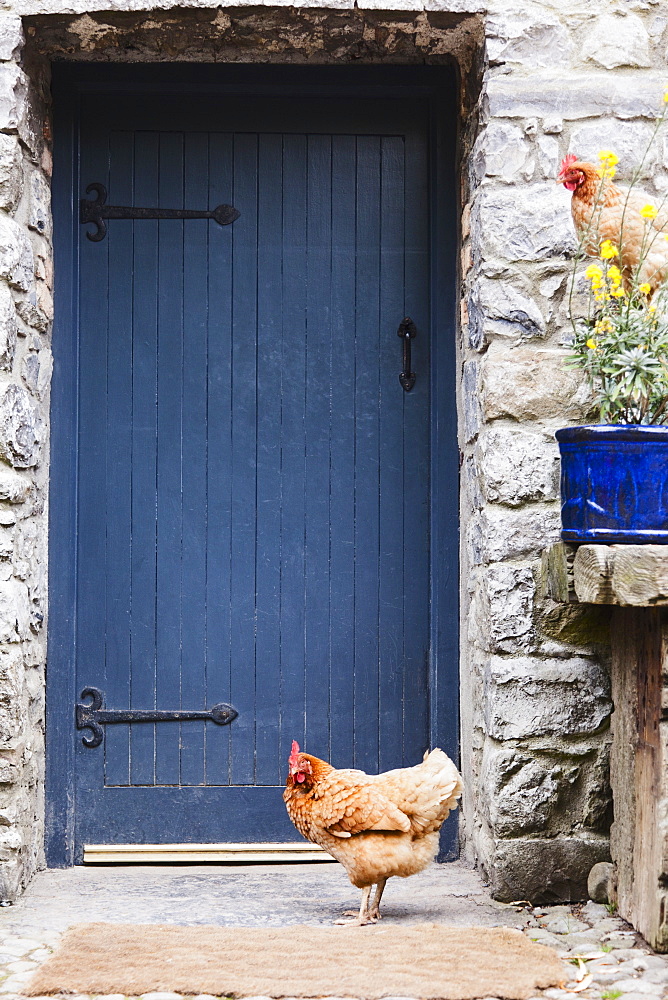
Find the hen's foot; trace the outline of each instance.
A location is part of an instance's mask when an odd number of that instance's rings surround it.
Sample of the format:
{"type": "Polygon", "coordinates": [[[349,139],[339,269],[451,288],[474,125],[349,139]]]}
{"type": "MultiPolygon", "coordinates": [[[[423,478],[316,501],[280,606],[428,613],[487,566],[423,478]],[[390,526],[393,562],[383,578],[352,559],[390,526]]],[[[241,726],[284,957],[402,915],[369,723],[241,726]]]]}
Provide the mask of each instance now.
{"type": "Polygon", "coordinates": [[[371,885],[363,889],[362,899],[359,911],[345,911],[343,917],[351,916],[357,919],[352,920],[347,920],[342,918],[335,921],[336,924],[362,925],[375,922],[374,919],[369,918],[369,900],[371,885]]]}
{"type": "Polygon", "coordinates": [[[337,925],[360,926],[375,924],[378,918],[366,913],[362,918],[356,911],[346,911],[346,913],[354,917],[354,919],[345,919],[345,915],[333,922],[337,925]]]}

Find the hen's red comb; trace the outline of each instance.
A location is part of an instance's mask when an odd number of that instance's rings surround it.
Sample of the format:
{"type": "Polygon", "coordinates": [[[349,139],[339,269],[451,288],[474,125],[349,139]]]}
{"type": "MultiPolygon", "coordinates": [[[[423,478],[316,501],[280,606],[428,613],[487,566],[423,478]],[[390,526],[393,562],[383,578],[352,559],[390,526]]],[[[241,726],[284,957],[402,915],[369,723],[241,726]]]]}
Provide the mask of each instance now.
{"type": "Polygon", "coordinates": [[[300,748],[298,742],[293,739],[292,744],[291,754],[289,758],[289,762],[291,765],[295,765],[297,761],[298,756],[300,752],[300,748]]]}
{"type": "Polygon", "coordinates": [[[560,173],[561,173],[567,170],[571,167],[573,163],[577,162],[578,157],[574,154],[568,154],[562,161],[560,165],[560,173]]]}

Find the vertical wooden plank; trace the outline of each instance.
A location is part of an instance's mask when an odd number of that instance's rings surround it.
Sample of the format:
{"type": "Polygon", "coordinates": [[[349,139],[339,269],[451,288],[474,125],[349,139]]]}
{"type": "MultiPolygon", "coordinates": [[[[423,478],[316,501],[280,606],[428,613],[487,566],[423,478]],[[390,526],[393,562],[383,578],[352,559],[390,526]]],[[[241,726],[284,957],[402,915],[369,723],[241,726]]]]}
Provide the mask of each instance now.
{"type": "Polygon", "coordinates": [[[259,140],[258,181],[258,341],[257,504],[257,632],[256,637],[258,682],[256,696],[256,783],[273,785],[283,783],[285,762],[279,758],[281,604],[281,421],[282,363],[281,336],[282,322],[281,299],[282,264],[282,137],[278,135],[262,135],[259,140]]]}
{"type": "MultiPolygon", "coordinates": [[[[182,554],[183,504],[182,489],[184,329],[183,325],[184,252],[183,239],[184,224],[179,220],[161,220],[158,225],[158,344],[157,399],[157,467],[156,471],[157,511],[156,647],[157,651],[156,701],[158,708],[171,709],[181,697],[182,615],[182,554]]],[[[160,206],[183,207],[184,135],[180,132],[162,132],[159,141],[160,163],[158,194],[160,206]]],[[[178,785],[180,781],[180,723],[167,722],[156,725],[156,784],[178,785]]]]}
{"type": "MultiPolygon", "coordinates": [[[[131,697],[132,707],[145,709],[155,706],[156,636],[155,588],[156,584],[156,410],[158,319],[158,225],[151,221],[134,223],[133,289],[132,488],[132,596],[131,697]]],[[[143,132],[135,135],[135,161],[134,192],[136,205],[155,205],[158,194],[158,138],[155,133],[143,132]]],[[[131,726],[131,784],[154,784],[155,727],[151,725],[131,726]]]]}
{"type": "Polygon", "coordinates": [[[356,367],[354,337],[356,301],[355,294],[355,237],[356,203],[354,196],[356,169],[356,142],[354,136],[337,135],[332,138],[332,251],[331,298],[331,412],[329,429],[330,445],[330,516],[331,520],[329,600],[330,609],[329,636],[331,671],[330,705],[333,722],[330,737],[330,758],[337,767],[353,766],[354,646],[354,581],[355,547],[354,519],[355,377],[356,367]]]}
{"type": "Polygon", "coordinates": [[[71,707],[79,693],[76,661],[77,465],[78,461],[79,323],[79,241],[86,239],[74,209],[81,191],[79,150],[80,104],[77,89],[54,68],[53,79],[54,109],[54,182],[52,190],[52,206],[54,222],[54,279],[58,306],[54,318],[52,339],[54,366],[51,388],[50,470],[49,485],[49,542],[48,577],[50,618],[47,639],[46,724],[49,735],[46,747],[45,792],[45,853],[49,867],[66,867],[74,862],[77,776],[74,769],[76,744],[71,733],[71,707]]]}
{"type": "Polygon", "coordinates": [[[354,707],[355,739],[354,756],[355,766],[372,773],[378,770],[378,740],[379,676],[378,653],[379,490],[380,470],[378,353],[379,349],[380,189],[380,139],[375,136],[357,136],[356,198],[357,202],[356,236],[357,254],[356,297],[355,462],[355,703],[354,707]]]}
{"type": "MultiPolygon", "coordinates": [[[[184,227],[184,282],[183,305],[184,328],[183,371],[183,416],[182,481],[183,515],[181,564],[182,586],[181,704],[183,708],[196,709],[211,708],[206,703],[206,583],[207,459],[207,291],[208,237],[211,224],[206,220],[188,220],[184,227]]],[[[208,134],[199,132],[186,134],[184,156],[184,208],[197,209],[208,204],[208,134]]],[[[206,723],[201,720],[181,723],[181,785],[204,784],[204,734],[206,723]]]]}
{"type": "MultiPolygon", "coordinates": [[[[212,226],[209,235],[208,298],[208,358],[207,379],[208,401],[207,425],[208,435],[208,491],[206,600],[207,616],[207,705],[231,701],[230,635],[231,631],[231,488],[232,367],[231,348],[232,301],[232,254],[233,228],[212,226]]],[[[232,138],[230,134],[210,133],[208,154],[209,204],[233,203],[232,176],[232,138]]],[[[231,727],[207,727],[205,731],[206,749],[206,781],[208,785],[225,785],[230,781],[230,749],[231,727]]]]}
{"type": "MultiPolygon", "coordinates": [[[[379,652],[380,672],[379,695],[379,770],[386,770],[402,765],[403,625],[403,594],[405,586],[411,586],[410,573],[411,551],[404,548],[403,472],[404,454],[403,425],[404,392],[398,377],[401,368],[403,346],[396,330],[404,315],[404,143],[402,136],[386,136],[381,139],[381,207],[381,245],[379,286],[380,450],[381,456],[379,510],[379,652]]],[[[425,600],[423,606],[425,617],[429,610],[425,600]]]]}
{"type": "Polygon", "coordinates": [[[404,597],[404,747],[404,764],[413,764],[421,759],[428,741],[429,723],[428,685],[429,619],[425,602],[429,593],[430,573],[429,501],[430,395],[429,363],[430,343],[429,195],[428,185],[427,136],[416,129],[406,135],[405,256],[405,311],[416,323],[418,333],[412,345],[416,383],[410,393],[404,393],[404,441],[403,499],[404,511],[403,550],[405,554],[404,597]]]}
{"type": "Polygon", "coordinates": [[[255,660],[256,468],[257,396],[256,392],[257,312],[257,135],[239,134],[234,136],[234,199],[242,214],[233,227],[233,333],[232,511],[231,589],[232,621],[232,701],[239,714],[232,727],[232,784],[253,784],[255,776],[255,660]]]}
{"type": "Polygon", "coordinates": [[[330,751],[330,670],[328,626],[329,622],[330,478],[331,333],[330,329],[331,261],[331,137],[312,135],[307,138],[306,307],[305,425],[307,436],[305,479],[305,741],[315,755],[325,757],[330,751]]]}
{"type": "Polygon", "coordinates": [[[282,545],[281,572],[282,600],[281,667],[281,763],[284,768],[292,740],[297,739],[303,746],[305,737],[304,694],[305,589],[304,578],[305,453],[305,410],[306,260],[306,137],[299,135],[285,135],[283,141],[283,284],[282,288],[283,344],[282,491],[282,514],[281,523],[282,545]]]}
{"type": "MultiPolygon", "coordinates": [[[[106,575],[107,552],[105,522],[107,507],[106,425],[107,417],[107,354],[109,310],[108,261],[109,246],[91,242],[82,233],[80,241],[79,346],[79,437],[78,491],[79,513],[76,537],[77,552],[76,667],[77,680],[76,695],[78,700],[83,687],[91,685],[105,691],[107,675],[105,623],[107,598],[106,575]]],[[[75,740],[75,762],[80,786],[102,788],[104,781],[104,758],[102,754],[94,756],[72,732],[69,737],[75,740]]],[[[83,159],[82,168],[109,186],[109,147],[108,132],[95,130],[94,137],[83,159]]]]}
{"type": "MultiPolygon", "coordinates": [[[[110,295],[107,388],[106,463],[111,473],[107,478],[107,512],[106,516],[107,566],[106,650],[107,672],[105,688],[107,706],[120,709],[130,707],[131,542],[132,450],[132,347],[133,329],[132,316],[133,278],[128,263],[133,251],[133,223],[129,220],[115,220],[107,229],[110,295]]],[[[110,197],[115,203],[132,205],[134,201],[134,135],[130,132],[113,132],[110,137],[110,197]]],[[[116,725],[105,728],[105,785],[128,785],[130,780],[130,726],[116,725]]]]}

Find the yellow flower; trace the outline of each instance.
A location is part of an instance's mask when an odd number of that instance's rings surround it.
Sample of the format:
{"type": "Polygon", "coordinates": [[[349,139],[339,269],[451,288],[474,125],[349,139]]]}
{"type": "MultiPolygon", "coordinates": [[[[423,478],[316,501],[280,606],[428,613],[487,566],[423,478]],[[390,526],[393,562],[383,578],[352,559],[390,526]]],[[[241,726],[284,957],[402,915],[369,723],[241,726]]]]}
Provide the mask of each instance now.
{"type": "Polygon", "coordinates": [[[599,159],[605,167],[614,167],[619,162],[619,158],[610,150],[604,149],[599,151],[598,156],[599,159]]]}
{"type": "Polygon", "coordinates": [[[611,293],[613,297],[621,298],[626,296],[626,290],[619,286],[613,288],[611,293]]]}
{"type": "Polygon", "coordinates": [[[618,256],[618,247],[610,240],[608,239],[601,242],[600,253],[601,258],[605,260],[609,260],[618,256]]]}
{"type": "Polygon", "coordinates": [[[646,295],[651,292],[651,287],[649,283],[645,282],[638,286],[638,290],[642,293],[646,295]]]}
{"type": "Polygon", "coordinates": [[[614,327],[611,321],[608,317],[602,319],[597,321],[595,325],[595,331],[599,334],[603,334],[613,332],[614,327]]]}
{"type": "Polygon", "coordinates": [[[609,167],[602,167],[597,169],[596,173],[600,179],[613,179],[616,174],[616,167],[613,166],[609,167]]]}
{"type": "Polygon", "coordinates": [[[597,346],[595,341],[591,338],[587,340],[586,345],[589,349],[594,350],[595,350],[597,346]]]}
{"type": "Polygon", "coordinates": [[[657,207],[649,203],[640,208],[640,214],[643,218],[650,219],[656,218],[658,212],[657,207]]]}
{"type": "Polygon", "coordinates": [[[587,268],[585,272],[585,276],[590,280],[601,280],[603,272],[599,265],[595,264],[590,264],[587,268]]]}
{"type": "Polygon", "coordinates": [[[668,103],[668,85],[664,91],[663,100],[664,103],[668,103]]]}
{"type": "Polygon", "coordinates": [[[611,265],[608,269],[607,274],[609,279],[615,284],[620,284],[622,276],[618,266],[616,265],[611,265]]]}

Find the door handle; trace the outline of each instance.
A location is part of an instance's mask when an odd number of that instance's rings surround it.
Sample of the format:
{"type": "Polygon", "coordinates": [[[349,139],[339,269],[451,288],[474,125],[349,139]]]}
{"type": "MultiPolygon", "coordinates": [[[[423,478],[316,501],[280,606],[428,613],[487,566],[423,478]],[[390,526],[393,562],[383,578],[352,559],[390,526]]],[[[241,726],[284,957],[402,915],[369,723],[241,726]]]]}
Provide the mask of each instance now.
{"type": "Polygon", "coordinates": [[[405,317],[399,325],[397,335],[403,340],[403,367],[399,377],[400,384],[407,393],[414,387],[416,379],[416,373],[411,370],[411,340],[415,338],[417,333],[417,329],[413,320],[409,317],[405,317]]]}

